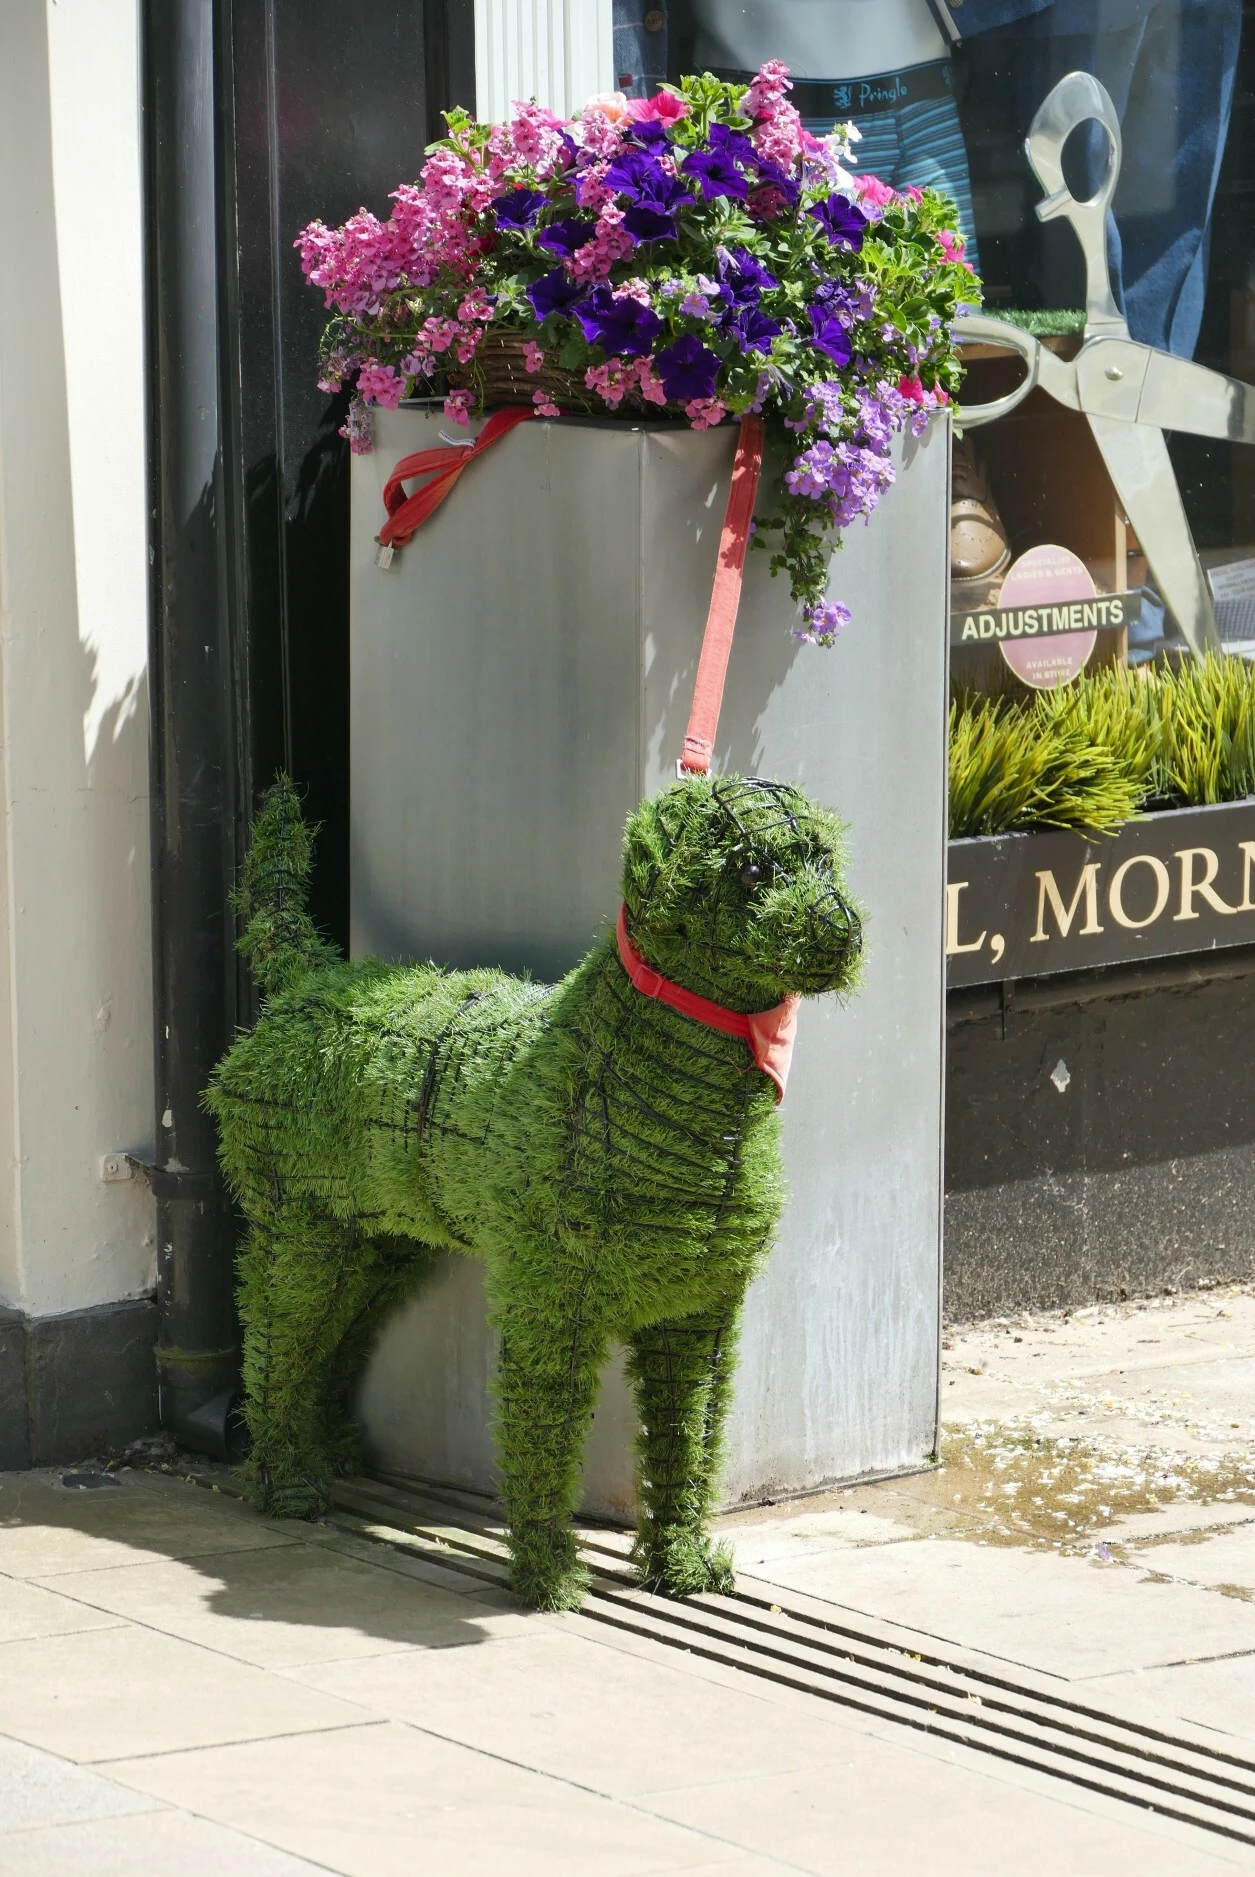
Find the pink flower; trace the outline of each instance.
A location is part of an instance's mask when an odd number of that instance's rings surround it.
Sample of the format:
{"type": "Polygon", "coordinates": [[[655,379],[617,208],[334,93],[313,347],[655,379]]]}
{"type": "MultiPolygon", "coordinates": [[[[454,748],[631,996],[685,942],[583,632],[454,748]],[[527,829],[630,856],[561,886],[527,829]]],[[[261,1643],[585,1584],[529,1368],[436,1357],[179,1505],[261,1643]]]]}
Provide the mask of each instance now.
{"type": "Polygon", "coordinates": [[[649,99],[630,99],[627,104],[627,116],[632,122],[655,121],[667,124],[676,122],[690,114],[691,108],[689,102],[670,90],[663,89],[649,99]]]}
{"type": "Polygon", "coordinates": [[[638,386],[642,396],[646,402],[658,406],[665,405],[667,398],[665,389],[653,366],[652,360],[644,359],[638,362],[637,372],[638,386]]]}
{"type": "Polygon", "coordinates": [[[896,193],[892,187],[873,175],[869,174],[862,176],[855,176],[852,180],[862,206],[882,210],[892,205],[897,200],[896,193]]]}
{"type": "Polygon", "coordinates": [[[537,414],[546,418],[556,418],[561,416],[561,409],[553,403],[548,393],[542,390],[533,393],[533,401],[537,414]]]}
{"type": "Polygon", "coordinates": [[[943,230],[938,233],[936,237],[948,263],[964,263],[965,240],[955,232],[950,230],[943,230]]]}
{"type": "Polygon", "coordinates": [[[919,185],[908,185],[904,191],[905,196],[912,201],[917,203],[922,199],[924,191],[919,185]]]}
{"type": "Polygon", "coordinates": [[[685,413],[694,429],[700,431],[718,425],[727,413],[727,407],[717,398],[691,400],[684,405],[685,413]]]}
{"type": "Polygon", "coordinates": [[[472,395],[469,390],[460,389],[452,392],[445,398],[443,409],[445,417],[461,426],[468,426],[471,420],[472,395]]]}
{"type": "Polygon", "coordinates": [[[900,395],[919,405],[923,405],[927,402],[928,396],[919,377],[903,375],[899,380],[898,389],[900,395]]]}
{"type": "Polygon", "coordinates": [[[364,401],[379,404],[388,409],[396,409],[404,395],[405,381],[391,365],[381,365],[378,361],[368,360],[359,368],[357,389],[364,401]]]}
{"type": "Polygon", "coordinates": [[[524,358],[526,370],[532,374],[540,371],[544,363],[545,355],[543,348],[533,340],[529,340],[524,349],[524,358]]]}

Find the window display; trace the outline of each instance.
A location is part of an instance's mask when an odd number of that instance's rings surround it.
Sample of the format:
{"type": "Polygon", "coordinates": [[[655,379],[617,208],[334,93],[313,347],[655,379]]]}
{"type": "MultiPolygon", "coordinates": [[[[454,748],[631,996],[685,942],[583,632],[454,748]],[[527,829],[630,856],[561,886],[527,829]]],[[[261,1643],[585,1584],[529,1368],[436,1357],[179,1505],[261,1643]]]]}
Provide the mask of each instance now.
{"type": "MultiPolygon", "coordinates": [[[[794,99],[809,127],[846,119],[859,133],[853,162],[898,190],[928,182],[949,194],[985,291],[981,318],[1010,322],[1018,334],[998,338],[979,320],[969,327],[962,408],[998,407],[996,422],[973,421],[955,445],[952,522],[953,614],[964,620],[1026,610],[998,606],[1003,584],[1026,553],[1049,546],[1083,563],[1104,617],[1086,668],[1173,660],[1209,644],[1255,653],[1255,465],[1245,386],[1255,379],[1255,224],[1250,213],[1255,56],[1240,0],[673,0],[663,8],[616,0],[616,23],[651,15],[656,68],[749,75],[764,57],[782,57],[794,72],[794,99]],[[1086,336],[1132,345],[1126,358],[1080,356],[1086,336]],[[1044,170],[1043,111],[1054,97],[1053,148],[1044,170]],[[1036,124],[1035,161],[1026,146],[1036,124]]],[[[955,686],[1027,699],[1031,691],[998,650],[969,638],[955,645],[955,686]]],[[[1070,667],[1062,649],[1040,669],[1070,667]]]]}

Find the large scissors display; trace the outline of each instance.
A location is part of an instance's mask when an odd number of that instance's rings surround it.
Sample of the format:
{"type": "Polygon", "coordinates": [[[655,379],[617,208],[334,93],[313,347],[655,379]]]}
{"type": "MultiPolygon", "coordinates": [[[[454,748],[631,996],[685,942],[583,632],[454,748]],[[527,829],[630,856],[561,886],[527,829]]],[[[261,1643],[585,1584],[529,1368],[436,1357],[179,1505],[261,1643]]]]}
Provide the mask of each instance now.
{"type": "Polygon", "coordinates": [[[955,324],[955,338],[983,342],[1020,353],[1028,372],[1009,394],[983,405],[962,407],[964,427],[991,423],[1020,404],[1035,387],[1086,417],[1122,507],[1141,546],[1161,598],[1195,653],[1220,646],[1209,588],[1194,545],[1164,435],[1166,430],[1255,444],[1255,387],[1133,340],[1111,293],[1106,240],[1106,217],[1120,172],[1122,146],[1119,120],[1108,92],[1092,75],[1077,71],[1062,78],[1038,109],[1024,146],[1028,160],[1046,195],[1035,211],[1042,221],[1065,216],[1081,245],[1086,271],[1086,319],[1082,344],[1074,357],[1064,361],[1027,332],[1007,322],[979,314],[963,315],[955,324]],[[1063,179],[1062,152],[1070,132],[1092,119],[1106,130],[1109,149],[1105,179],[1091,199],[1076,201],[1063,179]]]}

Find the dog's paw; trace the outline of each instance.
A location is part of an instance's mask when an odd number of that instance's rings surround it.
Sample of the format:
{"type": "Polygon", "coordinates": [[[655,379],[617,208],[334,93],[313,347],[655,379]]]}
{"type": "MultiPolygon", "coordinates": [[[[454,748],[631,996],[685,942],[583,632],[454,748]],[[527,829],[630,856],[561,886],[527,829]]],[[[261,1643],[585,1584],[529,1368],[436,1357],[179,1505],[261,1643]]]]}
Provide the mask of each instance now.
{"type": "Polygon", "coordinates": [[[666,1529],[650,1532],[636,1554],[641,1586],[655,1594],[679,1600],[703,1593],[727,1595],[735,1590],[735,1573],[732,1555],[727,1546],[712,1547],[706,1535],[682,1529],[666,1529]]]}
{"type": "Polygon", "coordinates": [[[272,1517],[313,1520],[326,1511],[330,1504],[330,1492],[326,1483],[306,1474],[278,1479],[262,1474],[255,1479],[253,1497],[258,1509],[272,1517]]]}
{"type": "Polygon", "coordinates": [[[574,1542],[569,1533],[560,1534],[556,1540],[548,1526],[535,1529],[511,1532],[509,1536],[511,1559],[509,1579],[511,1588],[525,1604],[537,1610],[554,1611],[579,1609],[590,1584],[590,1573],[577,1560],[574,1542]]]}

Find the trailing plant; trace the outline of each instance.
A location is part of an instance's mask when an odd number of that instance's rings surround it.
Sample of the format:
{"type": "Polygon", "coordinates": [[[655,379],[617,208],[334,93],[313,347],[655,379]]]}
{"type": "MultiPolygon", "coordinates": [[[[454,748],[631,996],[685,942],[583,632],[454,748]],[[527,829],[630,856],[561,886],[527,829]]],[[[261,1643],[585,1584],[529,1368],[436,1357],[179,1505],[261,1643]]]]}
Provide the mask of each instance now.
{"type": "Polygon", "coordinates": [[[960,698],[951,705],[949,742],[951,838],[1037,828],[1068,827],[1108,833],[1152,803],[1191,806],[1240,799],[1255,794],[1255,671],[1240,658],[1210,653],[1203,658],[1153,669],[1106,668],[1029,701],[960,698]]]}
{"type": "Polygon", "coordinates": [[[755,545],[769,550],[802,610],[798,636],[830,645],[850,614],[827,594],[829,533],[870,515],[892,478],[891,443],[906,427],[918,432],[956,393],[961,376],[950,328],[959,304],[980,302],[950,201],[931,190],[896,191],[873,176],[850,173],[853,128],[820,140],[801,127],[785,66],[770,62],[748,88],[694,76],[646,101],[603,94],[570,120],[520,102],[508,124],[480,124],[462,110],[445,114],[449,134],[431,146],[419,181],[398,186],[386,223],[364,208],[336,231],[315,220],[297,238],[304,272],[336,313],[323,336],[321,388],[354,390],[346,432],[354,449],[370,448],[369,406],[395,404],[444,378],[446,416],[463,424],[487,401],[531,401],[545,417],[567,408],[668,414],[700,430],[757,411],[787,466],[771,512],[759,519],[755,545]]]}

